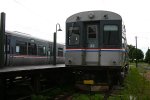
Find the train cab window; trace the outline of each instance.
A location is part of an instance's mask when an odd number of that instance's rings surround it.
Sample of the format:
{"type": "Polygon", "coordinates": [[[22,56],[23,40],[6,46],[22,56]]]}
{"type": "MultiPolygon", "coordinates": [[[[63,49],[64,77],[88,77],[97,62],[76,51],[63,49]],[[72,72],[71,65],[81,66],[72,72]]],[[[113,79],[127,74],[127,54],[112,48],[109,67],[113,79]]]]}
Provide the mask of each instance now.
{"type": "Polygon", "coordinates": [[[97,32],[97,26],[95,25],[90,25],[87,27],[88,37],[89,38],[96,38],[97,32]]]}
{"type": "Polygon", "coordinates": [[[18,54],[22,54],[23,55],[27,54],[27,43],[25,42],[20,41],[16,41],[16,53],[18,54]]]}
{"type": "Polygon", "coordinates": [[[79,27],[69,27],[68,31],[69,37],[68,35],[69,45],[78,45],[79,44],[80,34],[79,27]]]}
{"type": "Polygon", "coordinates": [[[58,55],[59,57],[63,57],[63,48],[58,48],[58,55]]]}
{"type": "Polygon", "coordinates": [[[43,56],[47,55],[46,54],[46,47],[41,45],[39,45],[38,48],[38,55],[43,56]]]}
{"type": "Polygon", "coordinates": [[[37,55],[37,47],[35,43],[28,43],[28,55],[37,55]]]}
{"type": "Polygon", "coordinates": [[[104,25],[103,34],[103,41],[104,45],[118,45],[119,43],[119,35],[118,26],[116,25],[104,25]]]}

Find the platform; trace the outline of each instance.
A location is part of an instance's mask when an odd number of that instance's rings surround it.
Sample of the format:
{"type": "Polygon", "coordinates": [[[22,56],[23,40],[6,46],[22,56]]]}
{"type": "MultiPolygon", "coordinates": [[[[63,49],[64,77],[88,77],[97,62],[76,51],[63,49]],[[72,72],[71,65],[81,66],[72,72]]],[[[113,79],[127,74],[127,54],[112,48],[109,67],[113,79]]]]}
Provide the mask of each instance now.
{"type": "Polygon", "coordinates": [[[9,66],[2,68],[0,68],[0,73],[12,72],[21,71],[26,71],[31,70],[29,71],[34,70],[45,69],[56,68],[60,68],[65,67],[65,64],[59,64],[55,65],[39,65],[25,66],[9,66]]]}

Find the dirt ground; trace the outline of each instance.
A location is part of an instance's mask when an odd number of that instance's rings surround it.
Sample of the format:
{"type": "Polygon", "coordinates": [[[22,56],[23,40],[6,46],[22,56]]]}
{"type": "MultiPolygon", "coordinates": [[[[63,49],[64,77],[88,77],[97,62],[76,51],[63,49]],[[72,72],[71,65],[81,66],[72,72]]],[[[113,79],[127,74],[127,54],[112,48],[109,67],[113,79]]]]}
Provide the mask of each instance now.
{"type": "Polygon", "coordinates": [[[146,79],[150,81],[150,71],[147,71],[145,74],[146,79]]]}

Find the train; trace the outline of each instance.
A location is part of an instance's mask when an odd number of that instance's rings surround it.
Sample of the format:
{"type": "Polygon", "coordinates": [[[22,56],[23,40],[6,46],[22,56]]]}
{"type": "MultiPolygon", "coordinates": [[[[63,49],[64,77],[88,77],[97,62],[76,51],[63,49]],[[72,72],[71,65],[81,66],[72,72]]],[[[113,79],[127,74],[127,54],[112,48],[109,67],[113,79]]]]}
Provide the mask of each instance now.
{"type": "MultiPolygon", "coordinates": [[[[5,37],[4,54],[5,55],[4,58],[5,66],[18,66],[35,65],[52,64],[53,62],[53,42],[47,41],[42,39],[36,38],[26,33],[19,32],[15,31],[6,31],[5,33],[5,37]]],[[[57,64],[60,63],[64,63],[64,52],[65,48],[64,44],[61,44],[57,43],[56,52],[56,58],[57,64]]]]}
{"type": "Polygon", "coordinates": [[[85,84],[99,84],[103,83],[114,84],[118,84],[122,83],[122,80],[126,73],[127,73],[129,65],[128,62],[129,58],[128,55],[128,51],[126,33],[125,24],[124,26],[122,18],[119,14],[109,11],[98,10],[94,11],[86,11],[77,13],[72,15],[66,19],[66,42],[65,63],[65,67],[69,67],[74,69],[74,73],[76,73],[78,83],[79,82],[85,84]]]}

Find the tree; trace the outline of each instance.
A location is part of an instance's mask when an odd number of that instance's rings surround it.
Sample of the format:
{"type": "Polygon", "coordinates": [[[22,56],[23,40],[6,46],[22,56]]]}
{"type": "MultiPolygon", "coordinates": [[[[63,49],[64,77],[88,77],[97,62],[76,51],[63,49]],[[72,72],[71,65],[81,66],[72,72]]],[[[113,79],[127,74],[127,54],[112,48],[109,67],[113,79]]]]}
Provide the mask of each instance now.
{"type": "Polygon", "coordinates": [[[145,55],[145,61],[150,64],[150,50],[149,47],[145,55]]]}
{"type": "Polygon", "coordinates": [[[129,60],[130,58],[133,63],[133,60],[137,58],[138,62],[141,58],[142,61],[144,57],[144,54],[142,50],[141,49],[137,49],[137,53],[136,55],[136,50],[135,46],[131,45],[128,45],[129,51],[129,60]]]}
{"type": "Polygon", "coordinates": [[[133,55],[134,49],[135,51],[135,46],[131,45],[128,45],[129,51],[129,55],[128,53],[129,57],[129,59],[131,59],[132,63],[134,59],[133,55]]]}
{"type": "Polygon", "coordinates": [[[133,58],[139,60],[137,61],[142,60],[143,60],[144,56],[144,54],[142,50],[141,49],[137,49],[137,51],[136,53],[136,49],[134,49],[133,54],[133,58]]]}

